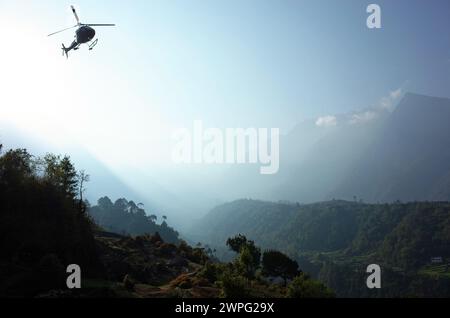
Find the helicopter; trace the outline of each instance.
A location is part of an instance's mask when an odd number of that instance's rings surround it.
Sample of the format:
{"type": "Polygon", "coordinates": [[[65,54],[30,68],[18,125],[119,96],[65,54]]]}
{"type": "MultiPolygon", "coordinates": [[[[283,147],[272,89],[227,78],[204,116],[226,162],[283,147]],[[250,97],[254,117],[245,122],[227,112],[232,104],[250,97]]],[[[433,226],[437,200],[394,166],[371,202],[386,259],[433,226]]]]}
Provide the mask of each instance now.
{"type": "Polygon", "coordinates": [[[115,26],[115,24],[85,24],[80,22],[77,12],[72,4],[71,8],[77,22],[78,23],[74,26],[49,34],[48,36],[50,36],[75,28],[79,28],[75,32],[75,39],[70,46],[66,48],[64,44],[62,44],[63,57],[65,55],[68,59],[68,52],[72,50],[78,50],[81,44],[88,44],[90,51],[96,46],[98,42],[98,38],[93,41],[96,33],[92,26],[115,26]]]}

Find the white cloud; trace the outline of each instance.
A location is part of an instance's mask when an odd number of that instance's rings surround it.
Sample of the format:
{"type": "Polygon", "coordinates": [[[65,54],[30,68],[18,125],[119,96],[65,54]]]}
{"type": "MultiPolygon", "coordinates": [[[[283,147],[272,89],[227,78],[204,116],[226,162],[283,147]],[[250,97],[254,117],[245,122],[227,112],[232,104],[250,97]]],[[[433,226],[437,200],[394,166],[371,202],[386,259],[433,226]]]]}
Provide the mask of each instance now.
{"type": "Polygon", "coordinates": [[[337,118],[334,116],[322,116],[324,117],[319,117],[316,122],[316,125],[320,127],[329,127],[336,126],[337,124],[337,118]]]}
{"type": "MultiPolygon", "coordinates": [[[[380,117],[384,112],[388,111],[390,112],[394,110],[394,108],[401,97],[403,96],[404,92],[402,87],[398,88],[398,89],[391,91],[385,96],[381,98],[377,104],[369,108],[364,109],[348,114],[346,114],[343,120],[348,124],[362,124],[370,122],[380,117]]],[[[317,118],[315,124],[319,127],[332,127],[337,126],[338,120],[336,116],[328,115],[317,118]]]]}
{"type": "Polygon", "coordinates": [[[377,105],[365,110],[356,113],[350,114],[348,122],[350,124],[363,124],[371,121],[379,117],[380,114],[386,111],[393,111],[394,108],[398,100],[402,97],[403,93],[403,89],[401,87],[397,89],[388,93],[387,96],[382,97],[377,105]]]}
{"type": "Polygon", "coordinates": [[[360,124],[368,122],[378,117],[378,113],[374,111],[369,110],[361,113],[357,113],[352,115],[349,121],[350,124],[360,124]]]}
{"type": "Polygon", "coordinates": [[[403,92],[403,89],[401,88],[397,88],[399,89],[390,92],[388,96],[383,97],[380,101],[379,105],[382,109],[390,111],[392,111],[398,99],[402,96],[403,92]]]}
{"type": "Polygon", "coordinates": [[[399,98],[402,94],[402,88],[400,88],[396,90],[391,92],[390,95],[391,99],[394,99],[395,100],[399,98]]]}

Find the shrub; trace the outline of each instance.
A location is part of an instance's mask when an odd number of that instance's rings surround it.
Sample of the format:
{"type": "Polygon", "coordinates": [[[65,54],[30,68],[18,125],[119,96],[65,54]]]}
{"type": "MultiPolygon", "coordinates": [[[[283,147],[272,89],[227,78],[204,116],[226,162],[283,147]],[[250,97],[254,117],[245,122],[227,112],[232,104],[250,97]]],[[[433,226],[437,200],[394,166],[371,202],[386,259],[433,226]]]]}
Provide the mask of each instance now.
{"type": "Polygon", "coordinates": [[[133,291],[135,286],[135,280],[128,274],[126,275],[125,276],[123,282],[124,286],[127,291],[133,291]]]}
{"type": "Polygon", "coordinates": [[[202,269],[199,273],[199,276],[206,279],[210,282],[213,283],[221,279],[223,273],[227,271],[226,264],[207,262],[206,262],[202,269]]]}
{"type": "Polygon", "coordinates": [[[64,286],[65,280],[65,269],[60,260],[55,254],[47,254],[41,258],[37,267],[38,276],[41,286],[43,290],[54,289],[60,288],[64,286]]]}
{"type": "Polygon", "coordinates": [[[247,280],[243,277],[238,275],[223,275],[220,284],[222,288],[221,296],[227,298],[240,298],[249,297],[250,293],[248,286],[247,280]]]}
{"type": "Polygon", "coordinates": [[[323,284],[321,282],[308,278],[306,275],[302,274],[294,278],[287,288],[287,297],[290,298],[334,298],[334,293],[323,284]]]}

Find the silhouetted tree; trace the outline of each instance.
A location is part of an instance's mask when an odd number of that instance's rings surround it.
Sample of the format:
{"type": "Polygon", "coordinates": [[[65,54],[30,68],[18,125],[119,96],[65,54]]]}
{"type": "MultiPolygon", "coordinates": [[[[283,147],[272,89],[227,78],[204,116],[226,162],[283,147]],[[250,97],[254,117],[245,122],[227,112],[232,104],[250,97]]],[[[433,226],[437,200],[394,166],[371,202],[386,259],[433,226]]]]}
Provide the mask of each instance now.
{"type": "Polygon", "coordinates": [[[76,196],[78,186],[77,173],[75,167],[68,156],[64,156],[60,163],[61,171],[61,180],[63,188],[67,196],[73,198],[76,196]]]}
{"type": "Polygon", "coordinates": [[[33,164],[32,155],[28,153],[25,149],[8,150],[1,158],[0,173],[0,180],[7,185],[14,185],[22,183],[33,176],[33,164]]]}
{"type": "Polygon", "coordinates": [[[291,279],[299,274],[298,263],[279,251],[264,251],[262,259],[262,266],[263,274],[270,276],[278,277],[282,277],[284,281],[285,287],[287,283],[287,279],[291,279]]]}
{"type": "Polygon", "coordinates": [[[85,183],[89,182],[90,180],[90,176],[83,170],[81,170],[78,174],[79,197],[79,206],[81,213],[85,213],[86,208],[85,204],[83,200],[83,194],[85,191],[85,183]]]}
{"type": "Polygon", "coordinates": [[[253,241],[249,240],[243,235],[240,234],[236,236],[227,240],[227,244],[231,250],[232,250],[240,254],[239,255],[237,261],[239,266],[243,268],[244,274],[248,277],[253,277],[254,273],[259,266],[261,257],[261,253],[260,248],[256,247],[253,241]]]}
{"type": "Polygon", "coordinates": [[[241,249],[241,247],[247,243],[247,239],[244,235],[238,234],[237,236],[230,238],[227,240],[226,245],[233,251],[237,253],[239,253],[241,249]]]}
{"type": "Polygon", "coordinates": [[[73,164],[68,156],[64,156],[61,160],[62,157],[51,154],[47,154],[41,161],[41,165],[43,165],[44,175],[47,180],[53,184],[59,187],[64,194],[69,198],[73,199],[76,197],[79,184],[78,175],[76,170],[73,164]]]}

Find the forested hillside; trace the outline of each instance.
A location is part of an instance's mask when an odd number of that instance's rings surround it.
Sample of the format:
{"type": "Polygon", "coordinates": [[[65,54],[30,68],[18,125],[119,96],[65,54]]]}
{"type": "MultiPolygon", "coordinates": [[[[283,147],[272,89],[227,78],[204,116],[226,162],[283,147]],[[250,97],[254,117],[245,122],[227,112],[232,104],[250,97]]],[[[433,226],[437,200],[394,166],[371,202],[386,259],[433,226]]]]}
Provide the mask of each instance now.
{"type": "Polygon", "coordinates": [[[155,214],[147,215],[142,204],[137,204],[132,201],[128,201],[124,198],[116,200],[114,203],[107,197],[99,198],[97,205],[89,208],[88,213],[99,226],[108,231],[125,235],[133,235],[154,234],[158,232],[165,242],[177,243],[179,242],[178,233],[173,228],[169,227],[166,221],[167,217],[162,215],[163,220],[161,224],[157,224],[156,222],[158,218],[155,214]]]}
{"type": "Polygon", "coordinates": [[[68,157],[48,155],[43,158],[36,158],[23,149],[6,151],[0,158],[0,296],[33,296],[40,292],[55,288],[62,288],[65,284],[65,272],[67,264],[79,264],[87,277],[98,275],[103,270],[98,256],[90,219],[86,217],[86,205],[78,196],[84,190],[78,186],[83,174],[78,173],[68,157]]]}
{"type": "Polygon", "coordinates": [[[83,171],[77,171],[68,156],[62,157],[49,154],[42,158],[34,156],[24,149],[6,151],[0,157],[0,297],[42,297],[46,298],[71,297],[190,297],[333,297],[334,293],[323,284],[306,275],[300,270],[297,262],[277,251],[263,252],[251,241],[241,236],[226,240],[232,250],[239,256],[232,263],[218,263],[211,250],[201,246],[191,247],[185,242],[178,239],[178,233],[167,226],[164,215],[162,225],[156,224],[156,215],[147,216],[141,205],[124,199],[117,200],[114,204],[106,197],[99,200],[99,205],[91,208],[91,215],[107,228],[127,235],[105,232],[105,228],[94,223],[88,213],[88,203],[83,200],[84,188],[90,177],[83,171]],[[68,276],[67,269],[69,265],[77,265],[81,268],[80,288],[70,289],[66,282],[68,276]],[[274,277],[282,277],[284,284],[273,284],[269,281],[274,277]]]}
{"type": "MultiPolygon", "coordinates": [[[[391,270],[404,279],[408,284],[416,280],[403,278],[407,275],[415,277],[419,273],[436,274],[438,279],[449,279],[450,275],[445,266],[438,271],[429,270],[431,257],[441,257],[443,265],[450,260],[450,202],[431,202],[376,204],[367,204],[358,202],[336,201],[305,205],[267,202],[250,200],[241,200],[222,205],[211,211],[196,228],[196,233],[204,233],[203,240],[220,248],[224,238],[240,233],[246,235],[264,248],[274,248],[285,252],[297,259],[303,269],[323,278],[329,285],[342,295],[358,296],[362,289],[357,291],[347,286],[342,288],[332,282],[330,276],[337,275],[338,271],[329,271],[332,266],[342,266],[341,271],[348,270],[346,281],[354,278],[360,281],[359,286],[364,286],[363,279],[366,265],[373,263],[382,264],[387,270],[391,270]],[[356,268],[363,275],[359,277],[352,273],[356,268]],[[328,271],[326,280],[324,272],[328,271]]],[[[406,291],[400,291],[397,285],[390,290],[384,289],[386,293],[396,294],[405,296],[406,291]]],[[[410,292],[418,295],[418,290],[410,292]]]]}

